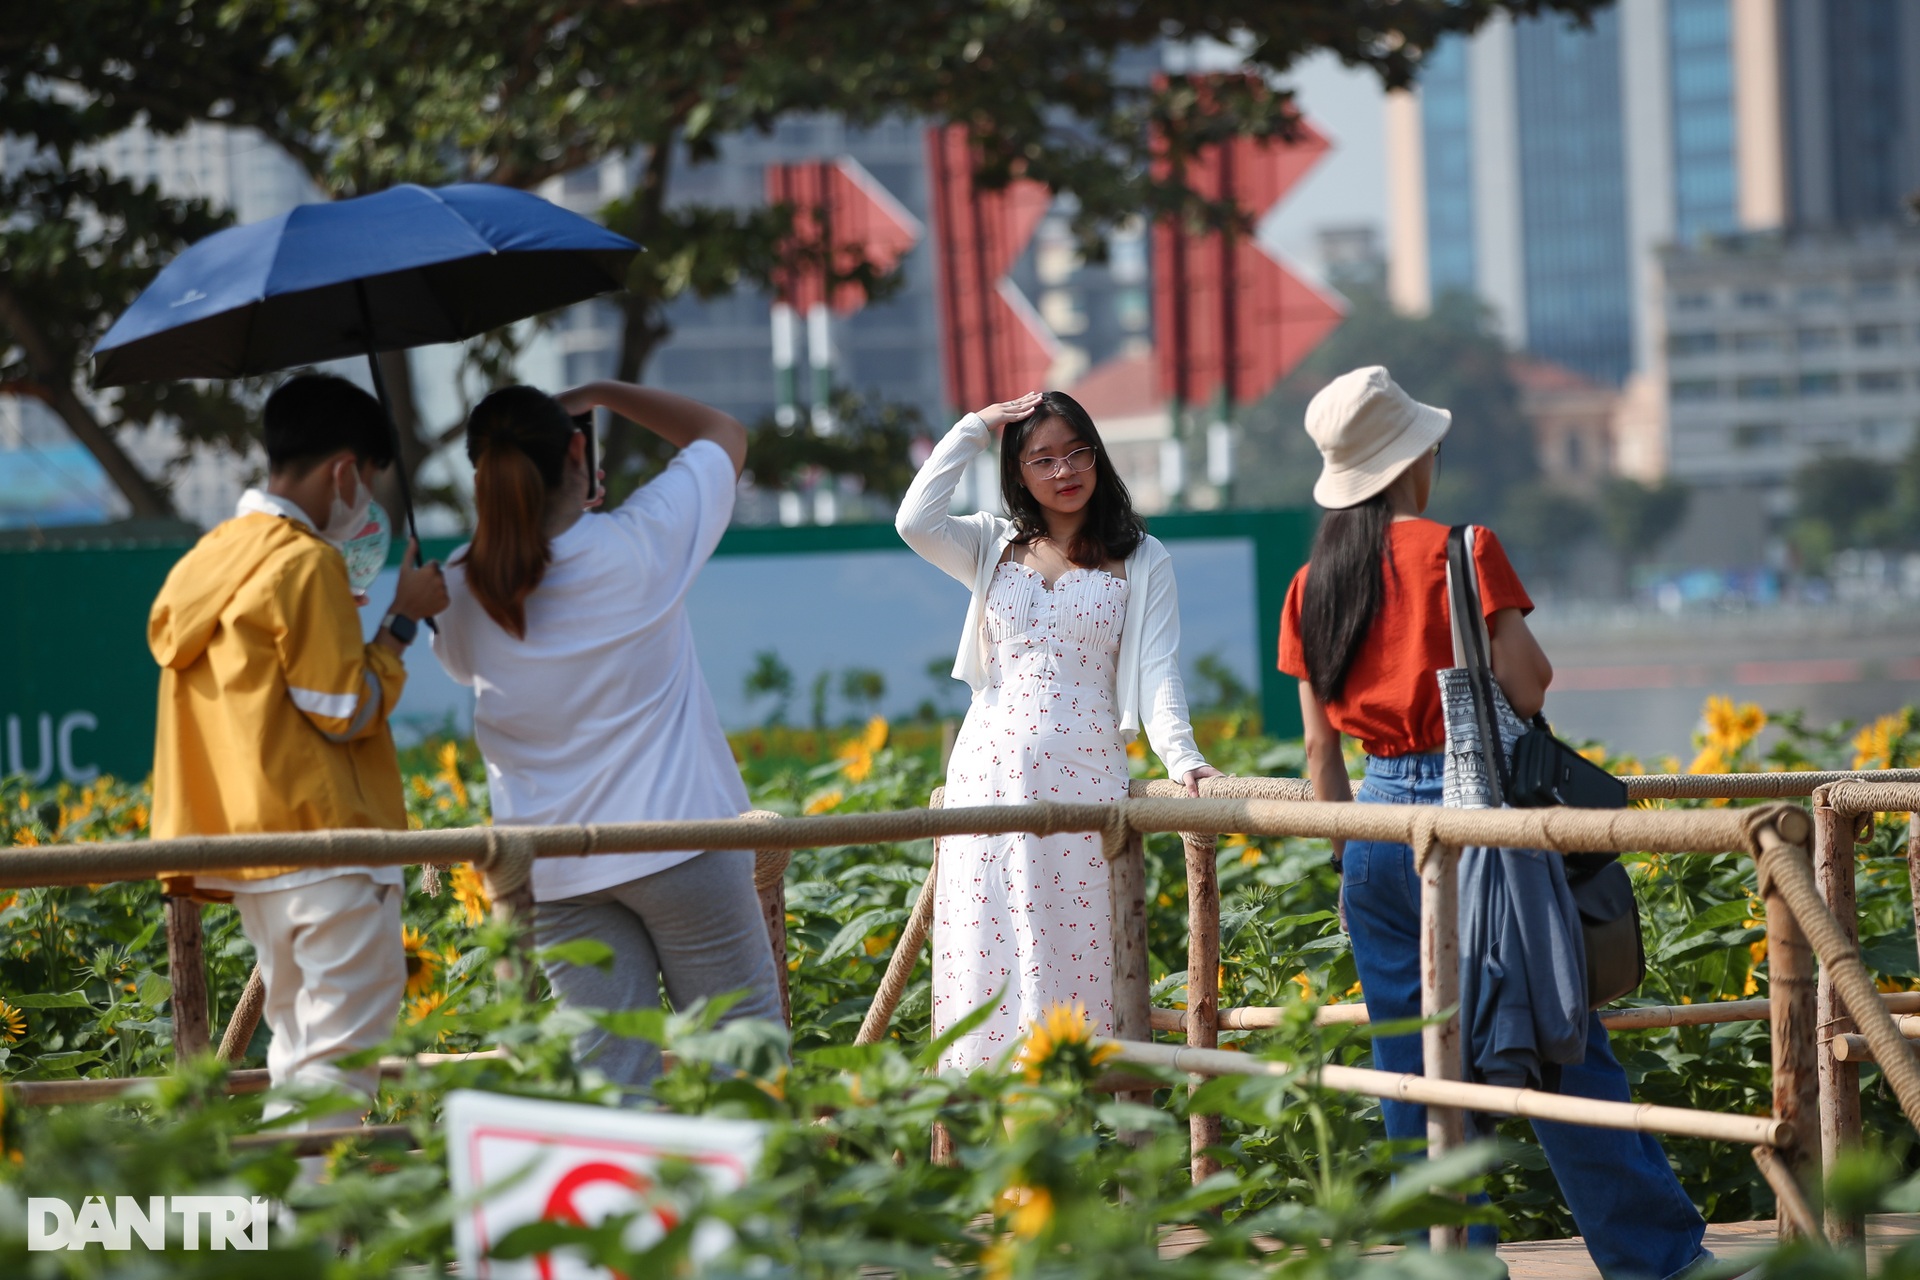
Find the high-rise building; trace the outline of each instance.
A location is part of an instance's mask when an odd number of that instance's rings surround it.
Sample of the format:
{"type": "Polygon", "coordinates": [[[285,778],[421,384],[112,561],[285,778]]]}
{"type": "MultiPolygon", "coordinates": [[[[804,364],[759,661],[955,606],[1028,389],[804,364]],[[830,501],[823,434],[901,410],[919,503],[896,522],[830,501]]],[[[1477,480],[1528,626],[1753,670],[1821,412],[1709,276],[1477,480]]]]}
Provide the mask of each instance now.
{"type": "Polygon", "coordinates": [[[1491,22],[1472,37],[1443,42],[1428,58],[1417,90],[1394,99],[1388,133],[1394,200],[1391,294],[1403,308],[1419,310],[1446,289],[1467,289],[1482,296],[1515,346],[1614,384],[1637,372],[1657,373],[1662,326],[1656,251],[1735,231],[1798,225],[1851,225],[1897,217],[1902,196],[1920,177],[1920,95],[1900,88],[1920,79],[1920,7],[1893,0],[1623,0],[1582,25],[1559,15],[1491,22]]]}
{"type": "Polygon", "coordinates": [[[1787,127],[1788,219],[1796,226],[1819,228],[1871,224],[1898,218],[1920,181],[1920,9],[1908,0],[1778,0],[1779,37],[1787,127]]]}
{"type": "Polygon", "coordinates": [[[1668,463],[1673,474],[1698,488],[1745,491],[1777,517],[1790,513],[1792,474],[1816,458],[1851,457],[1882,464],[1904,454],[1920,434],[1920,237],[1911,227],[1907,204],[1920,185],[1920,7],[1900,0],[1738,0],[1731,12],[1749,23],[1734,65],[1738,205],[1744,232],[1676,239],[1660,251],[1659,351],[1654,369],[1666,395],[1668,463]]]}

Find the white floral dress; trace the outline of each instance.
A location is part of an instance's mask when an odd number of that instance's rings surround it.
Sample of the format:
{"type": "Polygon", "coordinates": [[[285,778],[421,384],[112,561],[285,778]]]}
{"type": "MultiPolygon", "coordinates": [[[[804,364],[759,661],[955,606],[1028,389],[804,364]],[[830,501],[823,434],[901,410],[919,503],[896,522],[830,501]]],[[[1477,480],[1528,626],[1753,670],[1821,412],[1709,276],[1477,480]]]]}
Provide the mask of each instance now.
{"type": "MultiPolygon", "coordinates": [[[[1125,796],[1130,770],[1115,711],[1115,673],[1130,584],[1102,570],[1073,568],[1050,588],[1036,569],[1009,561],[996,566],[984,614],[989,646],[988,683],[976,693],[948,764],[945,805],[955,807],[1036,801],[1112,802],[1125,796]]],[[[946,1050],[941,1066],[965,1070],[996,1061],[1018,1042],[1028,1025],[1055,1003],[1084,1005],[1098,1034],[1110,1034],[1112,1025],[1109,872],[1098,833],[1040,836],[1018,834],[946,837],[939,841],[934,924],[933,1020],[936,1036],[982,1005],[994,1002],[986,1022],[946,1050]]]]}

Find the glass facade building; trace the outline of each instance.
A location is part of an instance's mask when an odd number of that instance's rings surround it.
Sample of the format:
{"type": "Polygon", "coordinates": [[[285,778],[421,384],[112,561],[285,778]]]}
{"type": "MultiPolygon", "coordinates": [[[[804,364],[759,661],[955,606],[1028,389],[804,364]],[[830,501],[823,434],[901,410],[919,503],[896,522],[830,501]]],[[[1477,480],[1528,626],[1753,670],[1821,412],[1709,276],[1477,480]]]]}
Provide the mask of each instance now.
{"type": "Polygon", "coordinates": [[[1422,140],[1432,296],[1452,290],[1474,290],[1476,281],[1471,118],[1466,40],[1454,36],[1437,45],[1427,59],[1421,76],[1422,140]]]}
{"type": "Polygon", "coordinates": [[[1658,4],[1599,9],[1585,27],[1557,14],[1492,23],[1470,39],[1453,38],[1438,45],[1421,70],[1419,107],[1429,298],[1454,288],[1471,288],[1500,312],[1504,331],[1525,350],[1606,383],[1621,384],[1646,357],[1651,255],[1658,248],[1739,227],[1732,0],[1659,0],[1658,4]]]}
{"type": "Polygon", "coordinates": [[[1738,175],[1736,162],[1730,0],[1669,0],[1668,26],[1671,87],[1675,241],[1684,244],[1695,243],[1700,236],[1738,229],[1738,175]]]}
{"type": "Polygon", "coordinates": [[[1628,233],[1618,13],[1610,9],[1597,12],[1586,30],[1559,16],[1523,20],[1514,29],[1523,267],[1529,351],[1612,384],[1623,380],[1632,366],[1632,272],[1628,233]]]}

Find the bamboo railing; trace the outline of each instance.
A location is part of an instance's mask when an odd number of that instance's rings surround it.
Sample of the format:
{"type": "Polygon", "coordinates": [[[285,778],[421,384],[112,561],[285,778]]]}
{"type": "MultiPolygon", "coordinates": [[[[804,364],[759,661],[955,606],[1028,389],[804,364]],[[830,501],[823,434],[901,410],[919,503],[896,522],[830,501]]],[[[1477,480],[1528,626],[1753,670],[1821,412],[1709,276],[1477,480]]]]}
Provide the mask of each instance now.
{"type": "MultiPolygon", "coordinates": [[[[256,864],[313,866],[473,863],[490,879],[498,912],[523,911],[534,858],[711,847],[760,849],[770,946],[784,950],[784,893],[778,873],[788,850],[967,834],[1098,832],[1111,865],[1114,1039],[1123,1062],[1201,1074],[1295,1074],[1295,1068],[1213,1048],[1223,1021],[1217,1008],[1218,894],[1212,834],[1381,840],[1412,845],[1422,874],[1422,991],[1426,1070],[1419,1078],[1323,1064],[1303,1064],[1298,1078],[1320,1087],[1424,1102],[1429,1107],[1429,1151],[1436,1156],[1458,1143],[1462,1111],[1488,1109],[1577,1123],[1747,1143],[1782,1204],[1782,1229],[1813,1230],[1808,1193],[1821,1162],[1824,1121],[1820,1062],[1849,1060],[1825,1050],[1812,961],[1820,955],[1835,1027],[1873,1053],[1909,1121],[1920,1121],[1920,1070],[1888,1008],[1862,965],[1835,880],[1858,813],[1920,809],[1920,772],[1628,779],[1633,794],[1647,798],[1711,795],[1774,797],[1824,788],[1815,806],[1836,816],[1821,829],[1795,805],[1682,811],[1463,810],[1312,802],[1298,780],[1208,779],[1200,799],[1171,796],[1169,783],[1138,784],[1129,798],[1110,804],[1037,804],[788,818],[760,814],[726,820],[535,828],[489,827],[418,832],[337,831],[14,849],[0,863],[0,887],[90,883],[225,871],[256,864]],[[1769,948],[1773,1100],[1771,1116],[1760,1119],[1581,1099],[1467,1084],[1458,1078],[1457,852],[1468,845],[1498,845],[1570,852],[1748,853],[1757,860],[1769,948]],[[1190,882],[1189,1000],[1181,1020],[1187,1046],[1154,1045],[1148,983],[1143,834],[1182,833],[1190,882]],[[1819,871],[1808,853],[1826,849],[1819,871]]],[[[926,935],[909,923],[860,1038],[883,1035],[891,1007],[926,935]]],[[[1436,1228],[1435,1247],[1460,1247],[1456,1229],[1436,1228]]],[[[1205,1118],[1194,1117],[1195,1156],[1205,1156],[1205,1118]]],[[[1670,1007],[1657,1013],[1666,1026],[1696,1019],[1670,1007]]],[[[916,901],[915,919],[931,912],[931,883],[916,901]]],[[[245,1044],[230,1024],[226,1044],[245,1044]]],[[[1836,1121],[1835,1146],[1848,1135],[1836,1121]]]]}

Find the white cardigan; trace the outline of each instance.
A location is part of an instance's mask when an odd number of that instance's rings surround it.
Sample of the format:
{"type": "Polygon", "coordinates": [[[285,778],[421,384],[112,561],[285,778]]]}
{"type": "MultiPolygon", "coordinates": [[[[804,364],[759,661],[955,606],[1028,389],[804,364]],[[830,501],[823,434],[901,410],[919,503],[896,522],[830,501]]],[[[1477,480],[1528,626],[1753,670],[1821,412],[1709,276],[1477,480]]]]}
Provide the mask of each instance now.
{"type": "MultiPolygon", "coordinates": [[[[988,644],[985,627],[985,602],[995,570],[1014,536],[1014,525],[1003,517],[985,512],[957,517],[948,512],[960,477],[991,441],[991,432],[979,416],[970,412],[946,435],[916,475],[904,498],[895,525],[904,541],[923,558],[970,588],[972,598],[952,674],[977,692],[986,686],[988,644]]],[[[1175,781],[1206,762],[1194,744],[1178,661],[1180,631],[1176,588],[1170,555],[1158,540],[1148,535],[1125,562],[1130,587],[1117,667],[1118,728],[1127,743],[1138,735],[1144,705],[1148,739],[1175,781]]]]}

